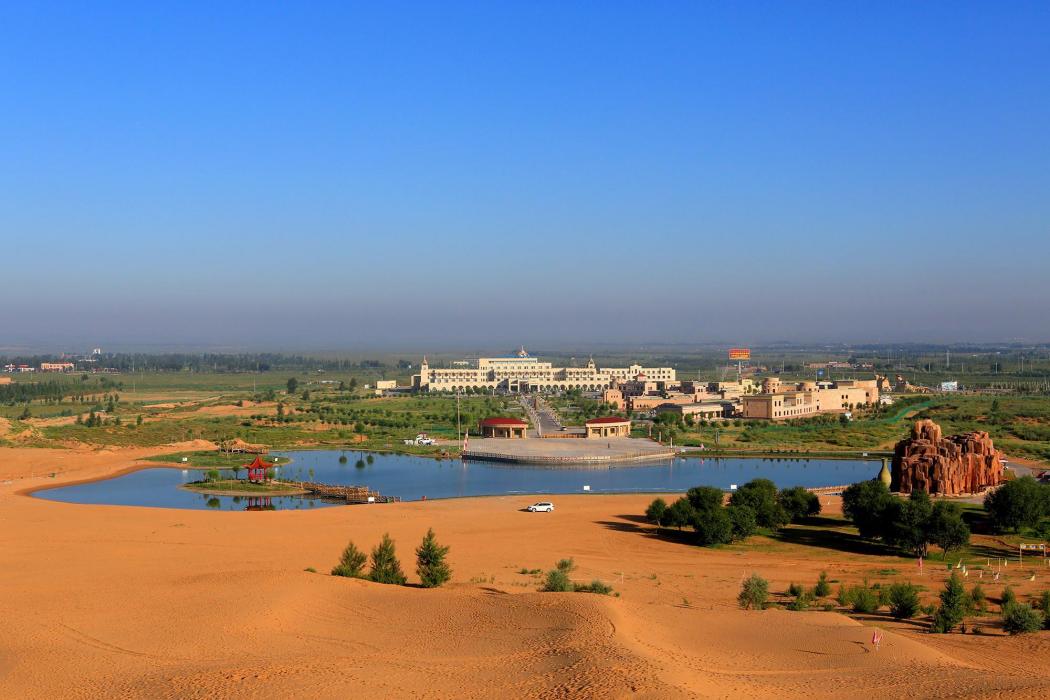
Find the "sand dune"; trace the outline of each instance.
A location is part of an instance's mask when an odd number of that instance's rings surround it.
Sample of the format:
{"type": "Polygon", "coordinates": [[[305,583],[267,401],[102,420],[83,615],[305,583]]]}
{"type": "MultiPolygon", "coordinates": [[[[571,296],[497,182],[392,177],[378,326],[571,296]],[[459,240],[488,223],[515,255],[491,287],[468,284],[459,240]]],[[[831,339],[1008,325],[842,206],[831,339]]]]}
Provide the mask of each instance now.
{"type": "Polygon", "coordinates": [[[240,513],[71,505],[17,495],[25,487],[108,474],[156,450],[82,451],[0,449],[0,614],[0,696],[9,697],[336,697],[365,693],[372,697],[815,697],[1046,696],[1050,689],[1050,632],[1022,638],[927,635],[916,626],[877,620],[886,630],[881,652],[870,650],[871,626],[834,613],[736,610],[734,597],[744,572],[761,571],[779,591],[791,580],[810,581],[822,568],[841,580],[856,580],[896,560],[780,543],[705,551],[650,537],[636,517],[649,496],[560,496],[556,514],[527,514],[518,510],[529,498],[484,498],[282,512],[240,513]],[[348,538],[367,549],[386,531],[394,537],[411,581],[412,549],[430,525],[452,549],[453,585],[439,590],[390,587],[326,576],[348,538]],[[579,579],[607,579],[622,597],[536,593],[537,578],[518,570],[548,567],[564,555],[577,559],[579,579]]]}

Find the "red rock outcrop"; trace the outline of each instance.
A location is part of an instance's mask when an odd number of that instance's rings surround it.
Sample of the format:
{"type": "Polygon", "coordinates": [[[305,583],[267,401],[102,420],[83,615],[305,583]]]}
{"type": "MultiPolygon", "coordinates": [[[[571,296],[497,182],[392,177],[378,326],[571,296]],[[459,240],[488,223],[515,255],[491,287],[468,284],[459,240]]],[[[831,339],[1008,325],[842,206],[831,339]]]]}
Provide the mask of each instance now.
{"type": "Polygon", "coordinates": [[[943,437],[940,426],[930,420],[920,420],[914,425],[911,437],[901,441],[896,445],[891,470],[891,489],[903,493],[910,493],[914,490],[925,490],[931,494],[951,495],[976,493],[1000,483],[1003,478],[1002,455],[994,446],[987,432],[978,431],[943,437]]]}

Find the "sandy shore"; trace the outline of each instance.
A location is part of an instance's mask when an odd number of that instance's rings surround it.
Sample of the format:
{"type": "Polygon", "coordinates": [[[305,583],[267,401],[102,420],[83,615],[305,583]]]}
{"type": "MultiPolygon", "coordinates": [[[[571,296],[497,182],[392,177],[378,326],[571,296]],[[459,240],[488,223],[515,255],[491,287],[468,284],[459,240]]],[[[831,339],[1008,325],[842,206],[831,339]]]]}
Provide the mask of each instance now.
{"type": "Polygon", "coordinates": [[[554,514],[523,513],[528,497],[500,497],[258,513],[194,511],[64,504],[20,495],[27,488],[97,478],[135,465],[137,459],[192,446],[104,451],[0,449],[0,697],[340,697],[363,693],[373,697],[905,697],[1046,697],[1050,690],[1050,632],[1021,638],[926,634],[916,625],[879,618],[859,621],[832,612],[738,611],[734,601],[741,576],[758,570],[779,592],[791,581],[811,583],[822,568],[835,580],[854,581],[900,563],[900,559],[757,539],[746,545],[709,551],[656,538],[638,516],[652,496],[561,496],[554,514]],[[412,549],[431,525],[451,550],[454,582],[440,590],[389,587],[325,576],[348,539],[367,549],[386,531],[395,538],[409,580],[414,580],[412,549]],[[537,579],[518,570],[548,567],[566,555],[577,559],[579,579],[601,578],[612,584],[622,597],[536,593],[537,579]],[[886,629],[882,650],[873,654],[869,644],[874,623],[886,629]]]}

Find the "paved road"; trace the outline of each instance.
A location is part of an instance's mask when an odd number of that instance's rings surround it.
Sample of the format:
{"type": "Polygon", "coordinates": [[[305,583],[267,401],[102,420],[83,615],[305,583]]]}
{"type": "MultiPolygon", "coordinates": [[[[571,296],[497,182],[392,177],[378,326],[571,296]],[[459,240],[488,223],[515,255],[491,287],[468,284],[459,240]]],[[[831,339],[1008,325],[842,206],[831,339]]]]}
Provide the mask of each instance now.
{"type": "Polygon", "coordinates": [[[534,423],[540,430],[540,434],[546,434],[560,432],[562,426],[547,403],[542,398],[537,397],[538,410],[533,410],[531,404],[531,397],[522,397],[522,402],[534,423]]]}

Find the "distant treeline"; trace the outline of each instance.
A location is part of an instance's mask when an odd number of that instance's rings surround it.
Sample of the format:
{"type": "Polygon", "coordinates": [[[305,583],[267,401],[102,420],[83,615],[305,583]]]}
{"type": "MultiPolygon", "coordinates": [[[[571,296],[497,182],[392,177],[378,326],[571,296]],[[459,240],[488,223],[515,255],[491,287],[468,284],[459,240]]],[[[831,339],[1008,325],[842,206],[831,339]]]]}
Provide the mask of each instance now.
{"type": "Polygon", "coordinates": [[[249,372],[258,372],[320,369],[333,371],[361,369],[382,369],[389,368],[406,369],[412,365],[406,360],[392,359],[388,362],[373,360],[361,360],[357,361],[268,353],[221,354],[217,353],[192,354],[176,353],[151,354],[143,353],[109,353],[94,357],[94,361],[72,360],[51,355],[15,356],[0,356],[0,365],[23,364],[38,368],[41,362],[74,361],[78,371],[88,371],[94,367],[115,369],[122,372],[137,371],[249,372]]]}
{"type": "Polygon", "coordinates": [[[66,380],[53,380],[15,383],[0,385],[0,404],[5,405],[26,404],[37,400],[47,403],[59,403],[68,396],[75,401],[83,401],[87,397],[94,396],[98,390],[121,389],[123,385],[119,382],[112,381],[107,378],[103,378],[98,382],[88,384],[80,381],[66,380]]]}

